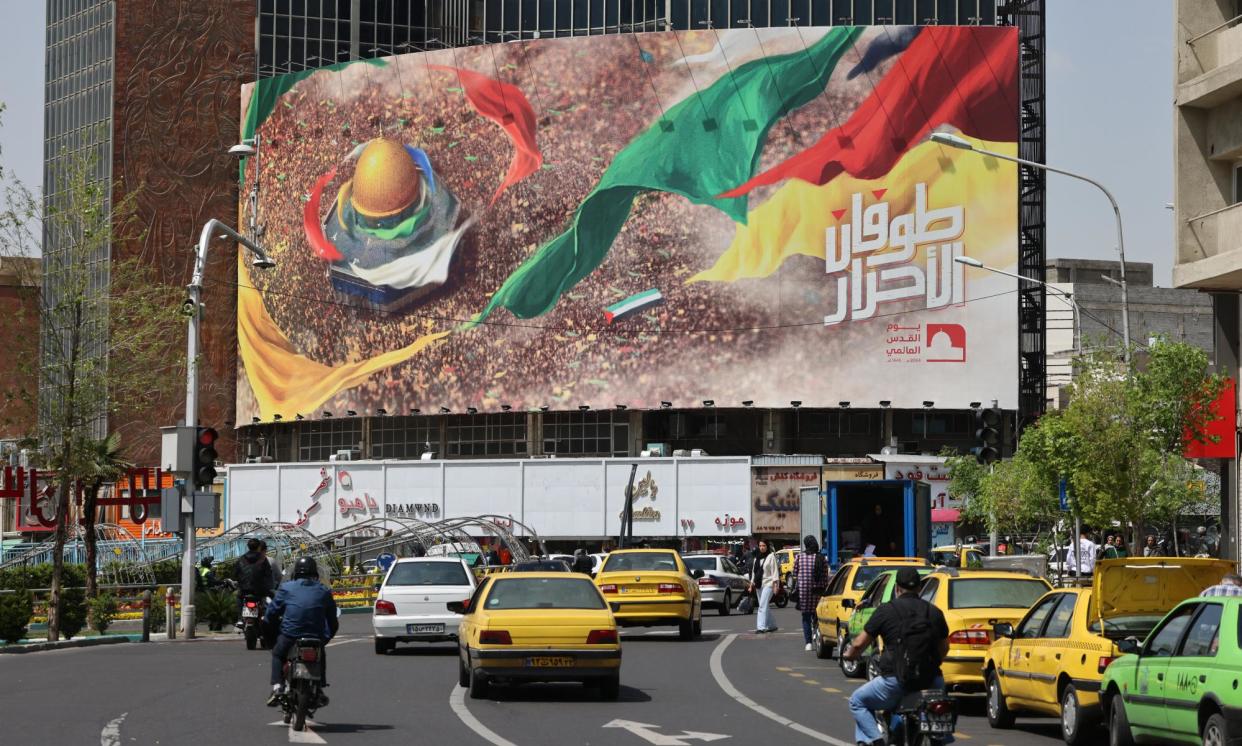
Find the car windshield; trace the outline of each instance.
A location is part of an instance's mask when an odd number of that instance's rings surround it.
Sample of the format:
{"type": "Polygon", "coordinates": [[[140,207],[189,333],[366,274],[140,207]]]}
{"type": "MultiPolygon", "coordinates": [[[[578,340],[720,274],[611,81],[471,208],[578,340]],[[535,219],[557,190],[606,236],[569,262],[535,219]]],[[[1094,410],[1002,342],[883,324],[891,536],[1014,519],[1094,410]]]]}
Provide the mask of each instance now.
{"type": "Polygon", "coordinates": [[[1014,578],[959,578],[951,581],[949,587],[949,609],[980,608],[1028,608],[1041,596],[1048,591],[1048,585],[1038,580],[1014,578]]]}
{"type": "Polygon", "coordinates": [[[584,578],[496,578],[483,606],[488,610],[523,609],[605,609],[605,602],[591,581],[584,578]]]}
{"type": "Polygon", "coordinates": [[[385,583],[390,586],[466,586],[470,585],[466,572],[459,562],[408,562],[396,564],[392,569],[385,583]]]}
{"type": "Polygon", "coordinates": [[[647,571],[676,571],[677,567],[675,556],[672,552],[641,552],[637,553],[610,554],[604,566],[604,572],[647,571]]]}
{"type": "Polygon", "coordinates": [[[1110,639],[1124,639],[1132,636],[1141,640],[1145,638],[1164,616],[1159,614],[1115,615],[1103,620],[1103,628],[1101,632],[1101,620],[1097,617],[1094,597],[1088,602],[1087,617],[1090,621],[1087,628],[1089,632],[1102,635],[1110,639]]]}
{"type": "Polygon", "coordinates": [[[682,559],[689,570],[698,569],[705,572],[710,571],[716,571],[717,558],[711,557],[702,556],[700,557],[687,557],[682,559]]]}

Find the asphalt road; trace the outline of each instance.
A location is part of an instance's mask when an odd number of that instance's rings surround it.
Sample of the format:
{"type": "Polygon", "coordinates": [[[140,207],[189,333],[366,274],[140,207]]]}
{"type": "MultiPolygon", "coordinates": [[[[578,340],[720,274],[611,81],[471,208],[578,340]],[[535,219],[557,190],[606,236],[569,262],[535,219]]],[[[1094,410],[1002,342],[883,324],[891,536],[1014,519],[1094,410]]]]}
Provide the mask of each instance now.
{"type": "MultiPolygon", "coordinates": [[[[470,700],[456,684],[457,662],[453,645],[400,646],[394,655],[374,655],[368,615],[347,615],[328,655],[331,704],[319,712],[306,733],[295,733],[279,722],[279,710],[264,707],[270,658],[266,652],[245,650],[240,638],[119,645],[0,657],[0,742],[7,744],[167,744],[186,745],[314,743],[341,744],[492,744],[496,746],[547,746],[560,744],[689,746],[709,742],[853,745],[853,727],[846,700],[859,683],[842,677],[834,661],[820,661],[803,649],[798,614],[791,608],[775,612],[780,632],[759,636],[748,633],[755,616],[705,617],[703,638],[681,643],[670,630],[625,630],[621,696],[618,702],[597,702],[594,692],[577,685],[531,685],[513,688],[494,687],[490,700],[470,700]]],[[[959,744],[1060,744],[1054,720],[1021,720],[1014,731],[992,731],[985,720],[982,700],[964,701],[959,723],[959,744]]]]}

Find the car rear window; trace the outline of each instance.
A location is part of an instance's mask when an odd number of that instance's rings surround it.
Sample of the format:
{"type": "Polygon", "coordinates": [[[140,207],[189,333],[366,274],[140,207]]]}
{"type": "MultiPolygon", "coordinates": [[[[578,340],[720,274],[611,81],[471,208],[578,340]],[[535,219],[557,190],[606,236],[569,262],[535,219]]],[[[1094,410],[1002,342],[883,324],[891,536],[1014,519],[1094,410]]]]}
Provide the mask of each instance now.
{"type": "Polygon", "coordinates": [[[604,566],[604,572],[631,571],[675,571],[677,567],[675,555],[671,552],[640,552],[642,553],[610,554],[604,566]]]}
{"type": "Polygon", "coordinates": [[[697,569],[705,571],[704,572],[716,570],[717,559],[714,557],[687,557],[682,559],[689,570],[697,569]]]}
{"type": "Polygon", "coordinates": [[[867,566],[860,566],[856,572],[852,580],[852,590],[863,590],[877,577],[886,570],[890,570],[895,568],[879,565],[871,565],[867,566]]]}
{"type": "Polygon", "coordinates": [[[1044,583],[1034,579],[984,578],[957,578],[949,582],[949,609],[978,608],[1028,608],[1050,588],[1044,583]]]}
{"type": "Polygon", "coordinates": [[[586,579],[568,577],[564,578],[498,578],[493,582],[491,591],[484,602],[485,608],[489,610],[520,609],[605,609],[605,602],[592,582],[586,579]]]}
{"type": "Polygon", "coordinates": [[[408,562],[395,564],[386,581],[387,586],[469,586],[470,582],[465,570],[459,562],[408,562]]]}

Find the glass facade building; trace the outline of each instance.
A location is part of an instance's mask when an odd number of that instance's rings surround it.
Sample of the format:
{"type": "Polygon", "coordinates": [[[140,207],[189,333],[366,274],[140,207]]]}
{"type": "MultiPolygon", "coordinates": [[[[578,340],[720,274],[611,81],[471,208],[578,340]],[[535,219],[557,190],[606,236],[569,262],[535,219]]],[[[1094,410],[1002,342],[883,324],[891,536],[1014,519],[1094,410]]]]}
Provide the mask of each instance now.
{"type": "MultiPolygon", "coordinates": [[[[102,186],[104,204],[98,207],[105,215],[110,203],[108,186],[112,177],[112,115],[114,64],[114,3],[110,0],[49,0],[47,4],[43,191],[44,215],[64,215],[83,206],[71,204],[68,170],[86,164],[92,171],[86,178],[102,186]]],[[[80,349],[89,357],[103,357],[107,331],[106,300],[109,284],[110,249],[104,242],[85,252],[75,249],[75,243],[82,240],[71,220],[59,218],[43,222],[44,325],[41,331],[43,372],[39,381],[40,418],[44,421],[58,404],[56,389],[61,378],[58,363],[63,357],[54,352],[68,344],[65,314],[46,312],[57,307],[67,286],[84,287],[87,317],[79,329],[86,342],[80,349]]],[[[106,428],[106,419],[100,411],[92,430],[98,438],[106,428]]]]}

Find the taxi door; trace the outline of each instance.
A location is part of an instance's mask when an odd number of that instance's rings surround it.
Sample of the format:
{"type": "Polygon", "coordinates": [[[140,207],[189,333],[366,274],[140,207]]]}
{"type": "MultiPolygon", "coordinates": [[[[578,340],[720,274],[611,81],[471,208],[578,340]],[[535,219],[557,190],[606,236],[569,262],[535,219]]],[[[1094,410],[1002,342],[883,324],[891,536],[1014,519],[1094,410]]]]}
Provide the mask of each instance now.
{"type": "Polygon", "coordinates": [[[843,608],[841,602],[844,594],[851,586],[853,576],[859,566],[855,564],[847,564],[839,570],[830,585],[826,594],[823,598],[824,614],[820,620],[835,641],[836,635],[843,630],[850,614],[850,610],[843,608]]]}
{"type": "Polygon", "coordinates": [[[1035,702],[1053,705],[1058,704],[1057,679],[1069,661],[1062,659],[1067,653],[1064,643],[1069,636],[1078,594],[1069,592],[1055,594],[1058,602],[1053,610],[1032,652],[1029,682],[1031,697],[1035,702]]]}
{"type": "Polygon", "coordinates": [[[1187,603],[1179,607],[1167,616],[1149,637],[1140,653],[1141,658],[1137,666],[1134,688],[1124,695],[1127,716],[1132,726],[1155,730],[1167,730],[1169,723],[1166,706],[1166,697],[1169,690],[1167,678],[1172,657],[1177,650],[1199,605],[1195,603],[1187,603]]]}
{"type": "Polygon", "coordinates": [[[1034,671],[1031,658],[1036,651],[1046,622],[1064,594],[1050,593],[1041,598],[1032,608],[1014,630],[1014,639],[1009,651],[1009,658],[1004,663],[1004,673],[1002,677],[1002,689],[1007,696],[1015,699],[1030,700],[1034,695],[1031,678],[1034,671]]]}
{"type": "Polygon", "coordinates": [[[1203,602],[1191,621],[1185,638],[1176,654],[1169,659],[1165,682],[1166,713],[1169,729],[1183,733],[1195,733],[1199,731],[1198,714],[1198,705],[1207,688],[1211,672],[1215,668],[1223,608],[1221,603],[1203,602]]]}

